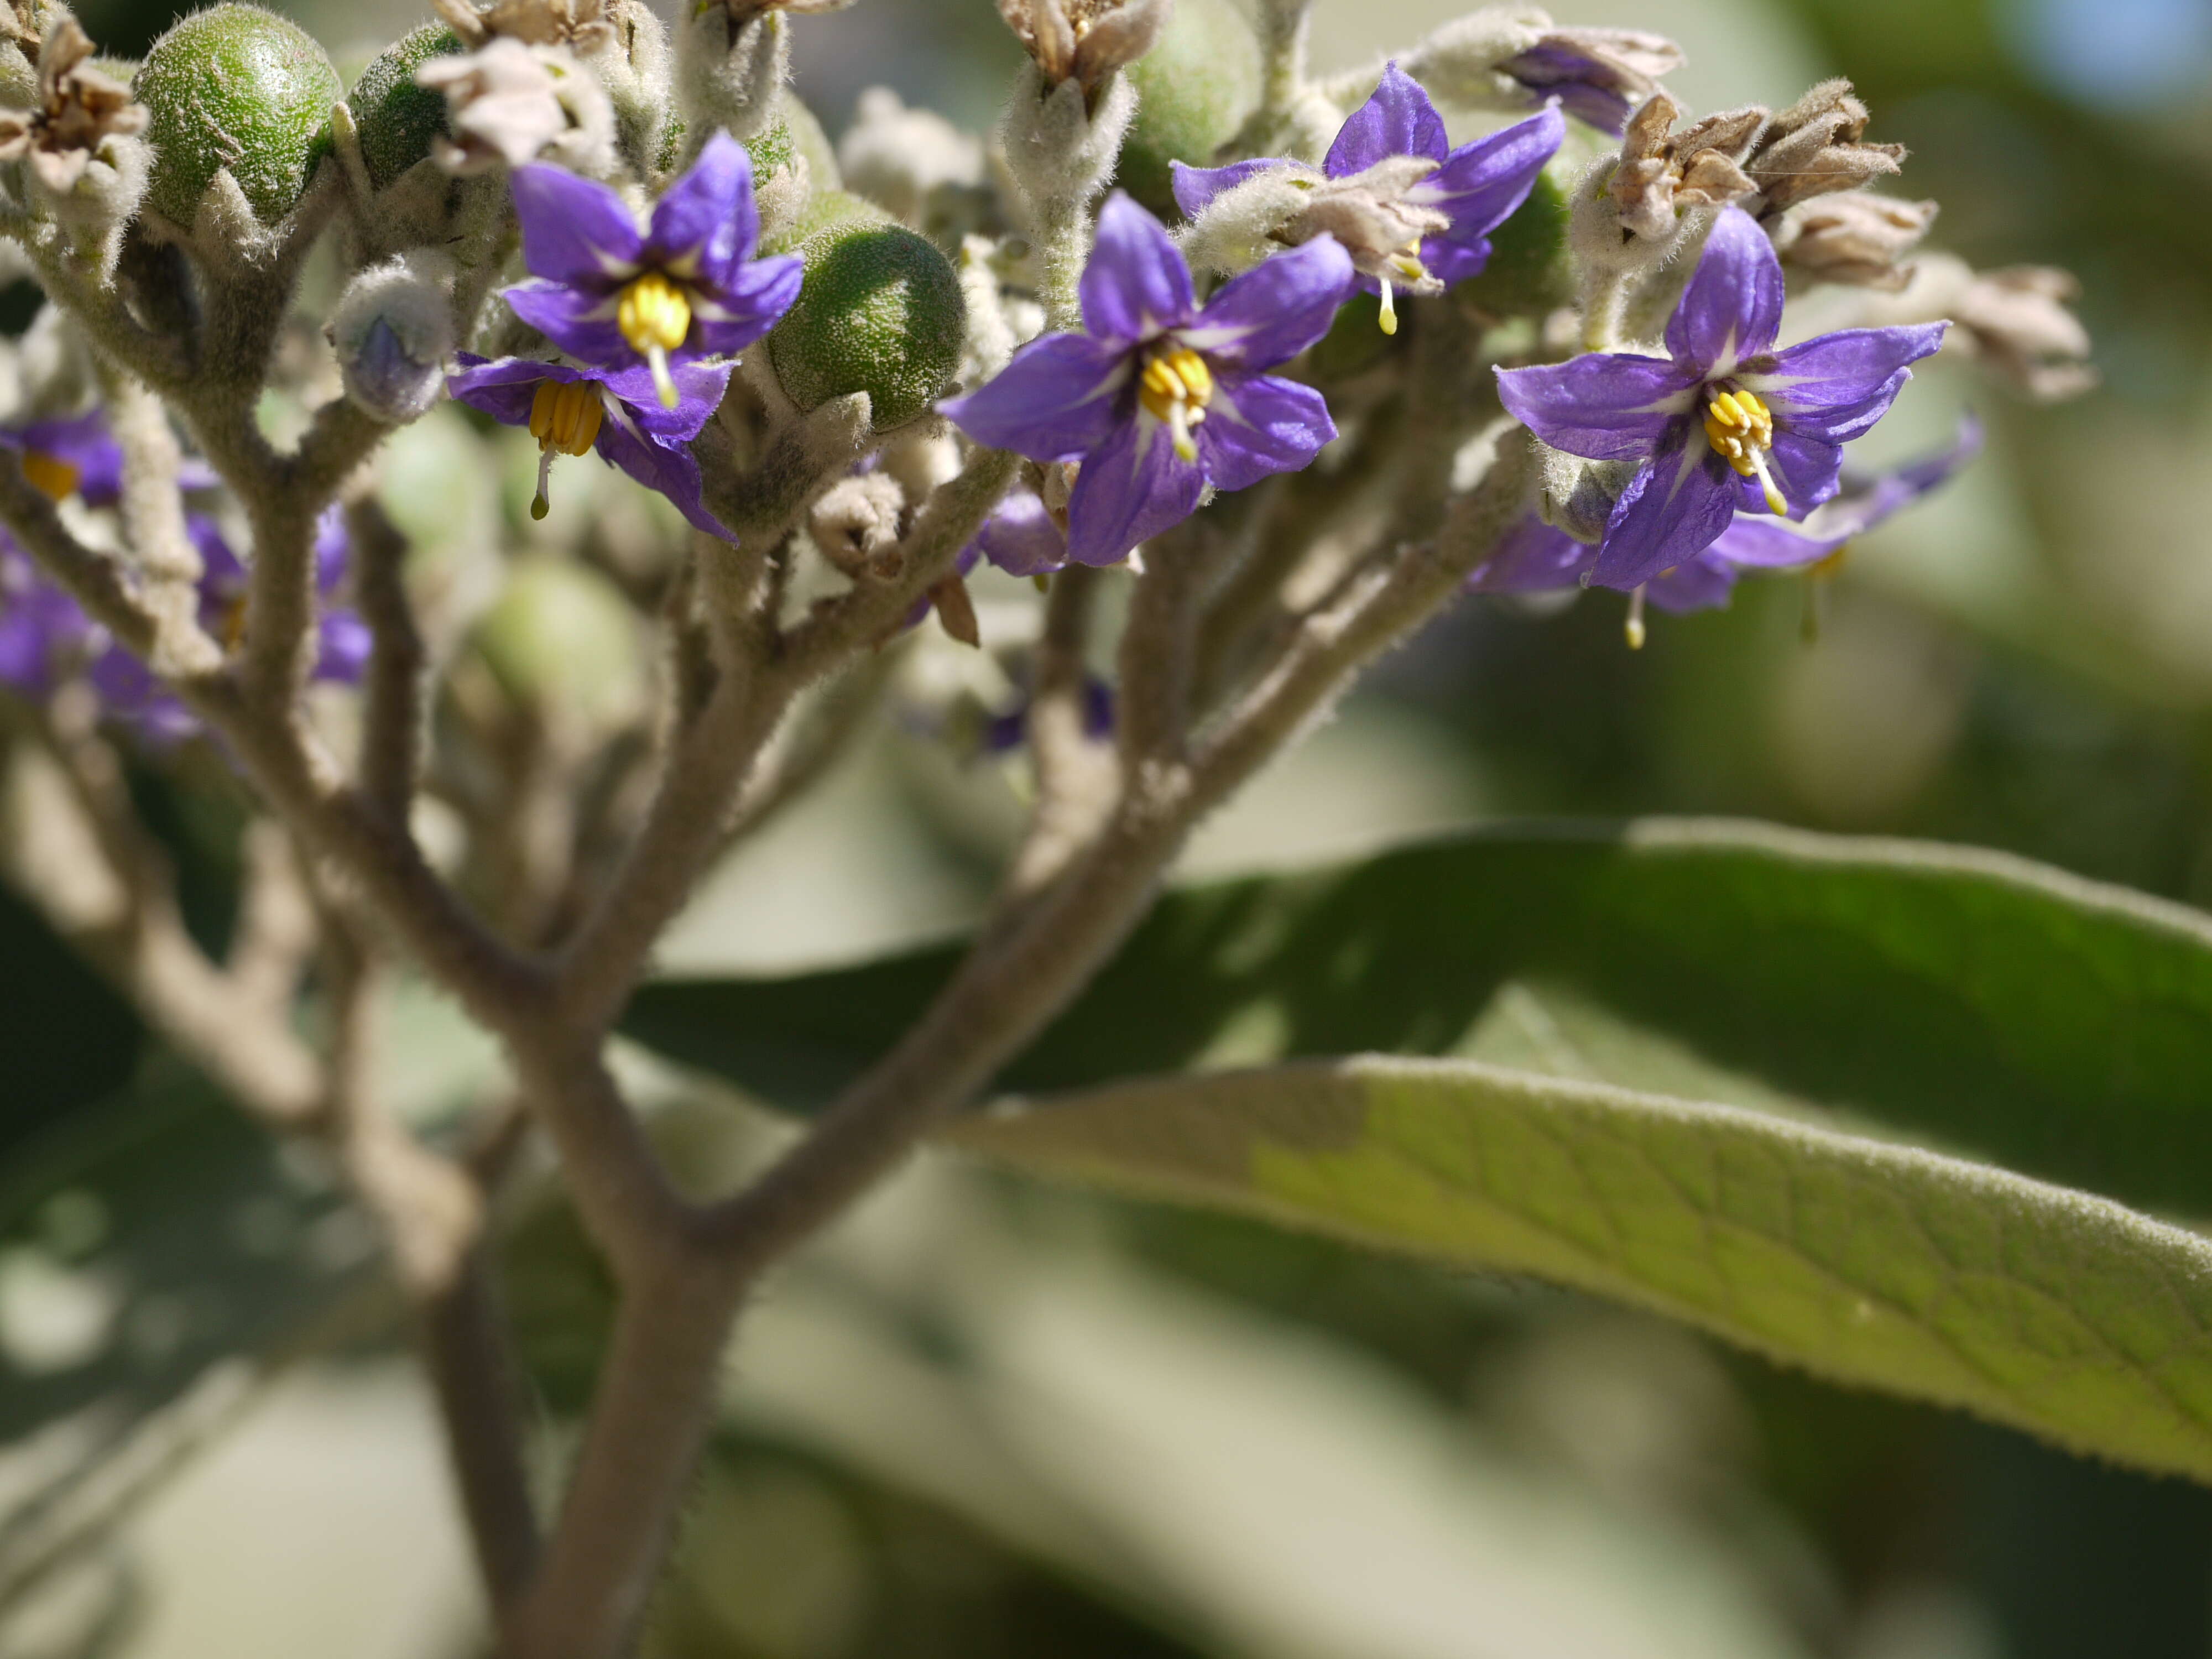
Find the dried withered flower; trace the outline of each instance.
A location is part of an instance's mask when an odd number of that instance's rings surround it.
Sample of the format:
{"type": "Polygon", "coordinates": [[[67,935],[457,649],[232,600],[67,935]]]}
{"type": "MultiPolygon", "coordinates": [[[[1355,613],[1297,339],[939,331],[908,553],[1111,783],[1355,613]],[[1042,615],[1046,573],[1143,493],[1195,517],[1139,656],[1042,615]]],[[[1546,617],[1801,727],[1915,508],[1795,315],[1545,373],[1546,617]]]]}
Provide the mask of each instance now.
{"type": "Polygon", "coordinates": [[[40,181],[58,194],[74,189],[108,137],[137,135],[148,125],[148,110],[133,101],[130,88],[88,65],[94,48],[75,19],[64,16],[49,30],[38,58],[40,106],[33,110],[0,112],[0,161],[28,158],[40,181]]]}
{"type": "Polygon", "coordinates": [[[1802,204],[1769,228],[1784,264],[1818,280],[1893,291],[1905,288],[1914,268],[1905,258],[1920,241],[1936,218],[1937,206],[1933,201],[1913,202],[1879,196],[1869,191],[1846,191],[1802,204]]]}
{"type": "Polygon", "coordinates": [[[1766,219],[1813,197],[1861,188],[1878,177],[1897,173],[1906,152],[1902,145],[1862,143],[1869,117],[1866,106],[1853,94],[1848,80],[1834,79],[1817,85],[1796,104],[1776,115],[1762,134],[1744,169],[1762,194],[1759,216],[1766,219]]]}
{"type": "Polygon", "coordinates": [[[1677,211],[1686,206],[1724,206],[1757,192],[1758,188],[1741,165],[1767,121],[1767,112],[1755,106],[1705,117],[1677,132],[1683,109],[1668,94],[1658,91],[1628,119],[1620,162],[1609,185],[1624,226],[1643,237],[1662,240],[1675,234],[1677,211]]]}
{"type": "Polygon", "coordinates": [[[418,83],[446,94],[452,138],[439,138],[434,151],[441,167],[458,176],[481,173],[502,164],[512,168],[530,162],[568,128],[569,117],[561,100],[558,75],[576,71],[558,50],[531,47],[513,38],[496,38],[469,56],[434,58],[416,70],[418,83]]]}
{"type": "Polygon", "coordinates": [[[432,0],[434,9],[467,46],[480,47],[494,38],[507,38],[528,46],[566,46],[580,57],[586,57],[616,45],[617,35],[606,0],[498,0],[481,9],[471,0],[432,0]]]}
{"type": "Polygon", "coordinates": [[[1140,59],[1158,40],[1172,15],[1174,0],[997,0],[1000,14],[1036,64],[1048,86],[1075,78],[1088,94],[1097,90],[1115,71],[1140,59]]]}

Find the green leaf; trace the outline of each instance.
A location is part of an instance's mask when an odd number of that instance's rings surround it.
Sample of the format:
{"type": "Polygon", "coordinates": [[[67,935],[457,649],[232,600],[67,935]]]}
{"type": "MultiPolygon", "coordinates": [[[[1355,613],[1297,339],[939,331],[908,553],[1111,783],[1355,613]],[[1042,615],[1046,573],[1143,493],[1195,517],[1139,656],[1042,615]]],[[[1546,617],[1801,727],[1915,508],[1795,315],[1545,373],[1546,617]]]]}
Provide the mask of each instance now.
{"type": "Polygon", "coordinates": [[[2212,1241],[2103,1200],[1919,1149],[1881,1144],[1783,1118],[1469,1063],[1369,1059],[1141,1083],[961,1127],[959,1141],[1020,1168],[1142,1196],[1205,1203],[1482,1270],[1522,1273],[1647,1306],[1832,1378],[1950,1403],[2089,1453],[2212,1481],[2212,1241]]]}
{"type": "MultiPolygon", "coordinates": [[[[1027,1091],[1085,1087],[1133,1075],[1367,1052],[1464,1056],[1786,1112],[1822,1108],[2151,1209],[2212,1216],[2212,1116],[2203,1103],[2212,1066],[2212,922],[2197,913],[1998,854],[1905,842],[1835,838],[1733,823],[1657,821],[1622,826],[1516,826],[1306,873],[1226,882],[1170,894],[1089,991],[1002,1079],[1027,1091]]],[[[959,951],[951,945],[860,967],[789,979],[665,981],[642,989],[625,1019],[629,1033],[675,1059],[717,1072],[788,1109],[811,1110],[893,1042],[951,971],[959,951]]]]}

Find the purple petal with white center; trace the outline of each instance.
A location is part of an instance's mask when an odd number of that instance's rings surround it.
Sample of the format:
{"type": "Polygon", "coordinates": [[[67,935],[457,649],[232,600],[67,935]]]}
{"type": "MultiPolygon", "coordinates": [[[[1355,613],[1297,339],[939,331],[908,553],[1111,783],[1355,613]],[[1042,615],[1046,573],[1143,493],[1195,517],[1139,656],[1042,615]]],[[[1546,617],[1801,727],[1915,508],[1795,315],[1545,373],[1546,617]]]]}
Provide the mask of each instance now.
{"type": "Polygon", "coordinates": [[[1656,608],[1675,614],[1728,606],[1739,574],[1717,551],[1718,543],[1713,548],[1653,578],[1646,587],[1647,600],[1656,608]]]}
{"type": "Polygon", "coordinates": [[[1297,356],[1327,333],[1339,307],[1354,291],[1354,273],[1350,257],[1332,237],[1322,236],[1274,256],[1224,285],[1189,325],[1177,331],[1178,340],[1214,362],[1251,369],[1267,368],[1297,356]]]}
{"type": "Polygon", "coordinates": [[[622,333],[617,322],[618,296],[612,289],[574,287],[550,282],[531,282],[506,289],[503,295],[517,316],[562,350],[585,361],[601,363],[642,361],[622,333]]]}
{"type": "Polygon", "coordinates": [[[1595,460],[1634,460],[1650,455],[1662,445],[1670,424],[1692,416],[1700,379],[1695,371],[1666,359],[1626,354],[1586,354],[1563,363],[1497,371],[1501,398],[1507,410],[1552,447],[1595,460]]]}
{"type": "Polygon", "coordinates": [[[645,435],[632,417],[637,412],[625,404],[610,410],[594,445],[603,459],[672,501],[693,526],[726,542],[736,539],[702,505],[701,468],[688,449],[680,444],[659,442],[645,435]]]}
{"type": "Polygon", "coordinates": [[[1695,367],[1706,379],[1731,375],[1739,362],[1766,354],[1776,337],[1784,307],[1784,285],[1779,262],[1765,234],[1746,212],[1730,206],[1716,218],[1697,265],[1666,328],[1666,345],[1674,358],[1695,367]]]}
{"type": "Polygon", "coordinates": [[[650,368],[643,365],[586,376],[601,382],[627,410],[627,416],[651,440],[659,442],[687,442],[696,435],[720,407],[735,368],[732,364],[687,361],[672,364],[671,377],[678,391],[678,403],[673,410],[661,407],[650,368]]]}
{"type": "Polygon", "coordinates": [[[365,672],[373,647],[373,635],[361,616],[349,610],[336,610],[325,613],[318,622],[318,652],[313,673],[315,679],[333,684],[357,684],[365,672]]]}
{"type": "Polygon", "coordinates": [[[1265,477],[1304,468],[1337,434],[1323,397],[1314,388],[1279,377],[1230,373],[1219,376],[1204,421],[1194,431],[1205,477],[1219,490],[1244,489],[1265,477]]]}
{"type": "Polygon", "coordinates": [[[1167,426],[1147,415],[1117,423],[1104,444],[1085,459],[1070,498],[1068,555],[1071,562],[1101,567],[1120,562],[1139,544],[1182,521],[1198,508],[1206,483],[1200,466],[1176,457],[1167,426]]]}
{"type": "Polygon", "coordinates": [[[1102,341],[1140,343],[1189,320],[1195,306],[1188,267],[1160,222],[1121,191],[1110,196],[1099,216],[1093,250],[1079,286],[1086,331],[1102,341]]]}
{"type": "Polygon", "coordinates": [[[1290,164],[1276,158],[1254,158],[1213,168],[1194,167],[1181,161],[1171,161],[1172,190],[1177,205],[1186,216],[1195,218],[1220,195],[1264,172],[1290,164]]]}
{"type": "Polygon", "coordinates": [[[570,382],[589,378],[584,371],[529,358],[515,357],[489,360],[465,351],[456,354],[462,368],[447,377],[448,392],[459,401],[485,412],[504,424],[527,428],[538,383],[547,380],[570,382]]]}
{"type": "Polygon", "coordinates": [[[671,359],[690,355],[734,356],[765,335],[796,301],[802,284],[803,260],[794,254],[743,263],[729,281],[718,289],[695,291],[692,299],[694,325],[685,348],[671,359]]]}
{"type": "Polygon", "coordinates": [[[533,276],[605,290],[638,274],[645,245],[629,209],[611,189],[554,166],[531,163],[514,171],[511,185],[521,229],[525,262],[533,276]]]}
{"type": "Polygon", "coordinates": [[[1522,205],[1542,169],[1565,140],[1565,121],[1557,110],[1548,108],[1528,118],[1454,151],[1436,172],[1407,191],[1408,201],[1447,213],[1452,221],[1449,229],[1423,240],[1420,257],[1429,270],[1448,286],[1479,272],[1489,254],[1488,234],[1522,205]]]}
{"type": "Polygon", "coordinates": [[[1465,580],[1464,589],[1470,592],[1544,592],[1579,586],[1598,555],[1598,548],[1580,543],[1531,512],[1510,529],[1489,558],[1465,580]]]}
{"type": "Polygon", "coordinates": [[[1943,451],[1875,477],[1847,480],[1836,495],[1796,525],[1765,514],[1740,514],[1714,545],[1734,563],[1753,568],[1783,568],[1817,562],[1946,483],[1980,451],[1983,435],[1980,422],[1970,416],[1964,419],[1954,443],[1943,451]]]}
{"type": "MultiPolygon", "coordinates": [[[[1790,516],[1800,519],[1838,492],[1842,450],[1837,445],[1791,429],[1778,428],[1765,462],[1790,509],[1790,516]]],[[[1740,505],[1748,512],[1767,511],[1764,491],[1756,478],[1738,478],[1740,505]]]]}
{"type": "Polygon", "coordinates": [[[758,220],[749,155],[743,145],[725,131],[715,132],[690,168],[664,192],[653,208],[645,242],[646,258],[672,276],[713,289],[726,283],[750,256],[758,240],[758,220]]]}
{"type": "Polygon", "coordinates": [[[1323,170],[1330,178],[1343,178],[1362,172],[1392,155],[1416,155],[1443,163],[1450,148],[1443,122],[1425,90],[1393,62],[1387,64],[1375,93],[1347,118],[1323,161],[1323,170]]]}
{"type": "Polygon", "coordinates": [[[1911,374],[1906,366],[1936,353],[1949,325],[1941,322],[1928,325],[1839,331],[1792,346],[1736,377],[1766,402],[1778,423],[1840,443],[1862,434],[1881,416],[1911,374]]]}
{"type": "Polygon", "coordinates": [[[1024,490],[1006,495],[987,520],[970,546],[998,569],[1018,577],[1038,576],[1062,568],[1067,562],[1067,539],[1036,494],[1024,490]]]}
{"type": "Polygon", "coordinates": [[[1082,334],[1048,335],[1021,348],[999,375],[973,392],[941,402],[938,410],[977,441],[1042,461],[1073,460],[1103,441],[1115,423],[1116,400],[1134,372],[1128,352],[1082,334]]]}
{"type": "Polygon", "coordinates": [[[1686,432],[1673,439],[1633,477],[1616,504],[1591,574],[1593,583],[1630,590],[1705,551],[1727,526],[1735,511],[1737,477],[1698,434],[1686,432]]]}

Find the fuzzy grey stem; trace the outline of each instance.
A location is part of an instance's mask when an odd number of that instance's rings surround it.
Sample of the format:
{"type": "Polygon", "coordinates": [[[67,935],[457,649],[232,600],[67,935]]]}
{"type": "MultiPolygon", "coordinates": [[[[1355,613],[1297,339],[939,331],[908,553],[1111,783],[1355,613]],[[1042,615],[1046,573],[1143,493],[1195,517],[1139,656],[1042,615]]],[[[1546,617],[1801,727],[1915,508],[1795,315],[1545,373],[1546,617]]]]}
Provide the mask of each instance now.
{"type": "Polygon", "coordinates": [[[1054,575],[1036,657],[1036,687],[1028,721],[1029,748],[1036,778],[1036,802],[1027,832],[1007,878],[1008,893],[1023,898],[1036,894],[1061,872],[1070,858],[1093,836],[1116,799],[1119,777],[1110,747],[1094,739],[1087,728],[1087,654],[1103,577],[1094,568],[1072,564],[1054,575]]]}
{"type": "Polygon", "coordinates": [[[397,827],[407,824],[422,750],[423,680],[428,659],[404,581],[404,540],[374,498],[364,498],[348,509],[358,598],[374,643],[364,689],[363,732],[360,767],[363,797],[397,827]]]}
{"type": "Polygon", "coordinates": [[[1277,122],[1287,121],[1297,106],[1305,87],[1311,0],[1261,0],[1258,19],[1262,56],[1261,112],[1277,122]]]}
{"type": "Polygon", "coordinates": [[[421,1316],[426,1364],[435,1392],[481,1576],[496,1614],[517,1604],[537,1570],[543,1545],[524,1459],[520,1381],[486,1248],[478,1243],[457,1262],[452,1283],[424,1302],[421,1316]]]}

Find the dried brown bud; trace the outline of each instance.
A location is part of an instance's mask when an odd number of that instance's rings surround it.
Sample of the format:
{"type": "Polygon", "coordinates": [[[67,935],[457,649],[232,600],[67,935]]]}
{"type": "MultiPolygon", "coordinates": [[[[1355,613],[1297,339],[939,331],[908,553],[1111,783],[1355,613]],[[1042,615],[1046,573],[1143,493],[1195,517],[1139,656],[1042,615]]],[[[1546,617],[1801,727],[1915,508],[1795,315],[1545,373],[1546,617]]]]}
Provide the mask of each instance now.
{"type": "Polygon", "coordinates": [[[1686,206],[1722,206],[1757,192],[1757,187],[1741,166],[1766,122],[1768,112],[1756,106],[1705,117],[1678,132],[1674,130],[1683,112],[1669,94],[1657,92],[1630,118],[1624,137],[1620,161],[1609,185],[1623,226],[1642,236],[1659,240],[1675,234],[1677,211],[1686,206]]]}
{"type": "Polygon", "coordinates": [[[1931,201],[1911,202],[1881,197],[1863,191],[1828,196],[1796,208],[1771,228],[1778,255],[1784,265],[1821,281],[1897,291],[1908,283],[1914,268],[1903,259],[1925,235],[1936,216],[1938,205],[1931,201]]]}
{"type": "Polygon", "coordinates": [[[565,46],[582,58],[617,45],[617,32],[609,15],[608,0],[496,0],[481,9],[471,0],[432,0],[433,9],[468,47],[479,48],[495,38],[506,38],[529,46],[565,46]]]}
{"type": "Polygon", "coordinates": [[[1869,118],[1868,108],[1852,94],[1849,82],[1838,79],[1820,83],[1793,106],[1774,117],[1745,167],[1762,194],[1761,216],[1769,218],[1809,198],[1860,188],[1877,178],[1899,173],[1906,150],[1899,144],[1869,145],[1862,142],[1869,118]]]}
{"type": "Polygon", "coordinates": [[[1088,94],[1096,92],[1115,71],[1141,58],[1157,41],[1172,16],[1174,0],[997,0],[1000,14],[1036,63],[1048,87],[1075,78],[1088,94]]]}
{"type": "Polygon", "coordinates": [[[41,9],[38,0],[0,0],[0,40],[15,43],[27,52],[40,44],[41,37],[38,26],[37,13],[41,9]]]}
{"type": "Polygon", "coordinates": [[[0,161],[28,158],[41,183],[58,195],[73,190],[108,137],[133,136],[143,131],[149,118],[146,108],[132,101],[131,88],[88,65],[94,46],[73,18],[64,16],[49,29],[38,59],[40,106],[33,110],[0,112],[0,161]]]}
{"type": "Polygon", "coordinates": [[[1443,284],[1420,265],[1418,251],[1421,238],[1449,229],[1451,219],[1444,212],[1407,200],[1407,192],[1434,170],[1436,164],[1422,155],[1390,156],[1359,174],[1332,179],[1316,171],[1304,209],[1275,234],[1278,240],[1297,246],[1326,233],[1345,247],[1360,273],[1419,295],[1442,292],[1443,284]]]}
{"type": "Polygon", "coordinates": [[[1987,370],[2037,401],[2058,401],[2094,388],[2100,377],[2087,362],[2092,345],[2087,330],[2068,307],[2080,297],[2079,282],[2068,271],[2052,267],[2023,266],[1977,273],[1951,311],[1959,340],[1987,370]]]}
{"type": "Polygon", "coordinates": [[[886,472],[877,471],[850,476],[830,488],[809,512],[808,532],[818,549],[829,561],[848,574],[857,575],[891,553],[897,543],[907,499],[900,483],[886,472]]]}
{"type": "Polygon", "coordinates": [[[561,61],[567,54],[527,46],[512,37],[501,37],[466,57],[433,58],[416,72],[419,84],[446,94],[452,138],[439,138],[434,151],[441,167],[455,175],[479,173],[500,166],[518,167],[531,161],[569,127],[569,117],[561,100],[558,74],[576,72],[561,61]]]}

